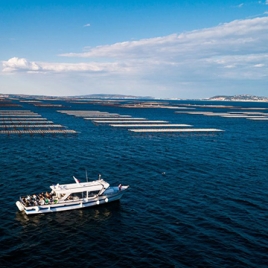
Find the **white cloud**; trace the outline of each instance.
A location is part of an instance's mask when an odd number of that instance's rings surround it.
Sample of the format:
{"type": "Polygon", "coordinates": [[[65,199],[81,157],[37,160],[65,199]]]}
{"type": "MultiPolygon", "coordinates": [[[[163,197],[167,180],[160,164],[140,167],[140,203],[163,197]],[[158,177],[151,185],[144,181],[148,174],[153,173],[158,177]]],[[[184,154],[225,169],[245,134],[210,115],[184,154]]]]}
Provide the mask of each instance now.
{"type": "Polygon", "coordinates": [[[30,62],[23,58],[21,58],[13,57],[7,61],[3,61],[3,70],[4,72],[21,71],[27,71],[31,70],[32,71],[37,71],[41,68],[40,67],[37,63],[33,62],[30,62]]]}
{"type": "Polygon", "coordinates": [[[88,23],[83,26],[84,27],[90,27],[91,26],[90,23],[88,23]]]}
{"type": "Polygon", "coordinates": [[[237,52],[246,54],[253,51],[259,52],[261,51],[267,51],[266,46],[268,38],[268,17],[264,17],[246,20],[238,20],[220,25],[216,27],[179,34],[175,34],[167,36],[141,40],[137,41],[130,41],[92,48],[85,52],[79,53],[69,53],[61,54],[61,56],[70,57],[92,58],[121,59],[168,59],[171,57],[185,58],[186,57],[195,57],[201,55],[207,57],[215,53],[220,54],[225,54],[237,52]]]}
{"type": "Polygon", "coordinates": [[[259,17],[254,19],[237,20],[210,28],[166,36],[118,43],[94,47],[80,53],[69,53],[61,54],[62,57],[71,57],[78,63],[35,62],[15,57],[3,62],[3,73],[27,72],[32,74],[36,73],[51,74],[55,73],[72,75],[79,74],[95,82],[96,87],[106,84],[106,86],[120,84],[124,87],[128,87],[132,84],[154,88],[183,87],[198,85],[202,82],[223,79],[224,81],[237,80],[245,81],[253,80],[268,83],[268,17],[259,17]],[[101,74],[105,79],[98,79],[101,74]]]}
{"type": "Polygon", "coordinates": [[[115,72],[119,69],[124,68],[117,63],[110,64],[110,63],[72,63],[54,63],[42,62],[34,63],[36,62],[31,62],[24,58],[13,57],[7,61],[2,61],[3,67],[3,72],[9,73],[10,72],[19,72],[38,73],[57,72],[55,73],[66,72],[105,72],[109,71],[111,72],[115,72]]]}

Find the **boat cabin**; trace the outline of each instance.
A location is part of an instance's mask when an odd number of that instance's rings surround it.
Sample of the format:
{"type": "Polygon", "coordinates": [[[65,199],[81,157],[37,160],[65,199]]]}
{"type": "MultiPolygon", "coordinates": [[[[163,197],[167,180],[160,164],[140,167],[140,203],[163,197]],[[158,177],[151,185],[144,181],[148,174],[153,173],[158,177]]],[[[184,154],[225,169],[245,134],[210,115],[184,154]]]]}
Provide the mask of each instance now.
{"type": "Polygon", "coordinates": [[[58,185],[60,184],[50,186],[50,187],[52,191],[58,199],[59,201],[76,200],[87,198],[85,199],[96,197],[97,195],[101,195],[110,185],[108,183],[101,179],[102,180],[98,180],[90,182],[82,182],[62,185],[58,185]]]}

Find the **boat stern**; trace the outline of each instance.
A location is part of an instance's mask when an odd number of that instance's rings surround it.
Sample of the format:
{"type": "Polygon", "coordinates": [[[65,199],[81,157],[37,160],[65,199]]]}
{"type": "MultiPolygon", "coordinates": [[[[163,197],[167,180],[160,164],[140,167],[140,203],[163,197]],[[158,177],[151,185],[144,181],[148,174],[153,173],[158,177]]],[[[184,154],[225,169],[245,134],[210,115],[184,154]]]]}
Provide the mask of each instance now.
{"type": "Polygon", "coordinates": [[[120,191],[123,191],[128,189],[129,187],[129,185],[124,186],[122,185],[120,186],[119,184],[119,187],[118,187],[120,191]]]}
{"type": "Polygon", "coordinates": [[[129,187],[129,185],[124,186],[120,184],[119,185],[119,186],[110,187],[103,192],[103,195],[108,195],[119,194],[128,189],[129,187]]]}

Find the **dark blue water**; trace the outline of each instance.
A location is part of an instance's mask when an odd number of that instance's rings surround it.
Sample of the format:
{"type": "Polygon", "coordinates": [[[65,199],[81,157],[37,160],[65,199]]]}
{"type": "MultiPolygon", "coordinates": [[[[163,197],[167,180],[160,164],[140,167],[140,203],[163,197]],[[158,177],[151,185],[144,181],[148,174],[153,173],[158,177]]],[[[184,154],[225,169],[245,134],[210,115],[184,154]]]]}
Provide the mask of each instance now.
{"type": "MultiPolygon", "coordinates": [[[[132,133],[124,129],[94,124],[90,121],[56,112],[57,108],[40,108],[24,103],[22,108],[36,112],[57,124],[61,124],[80,133],[73,135],[0,135],[1,166],[0,175],[0,267],[176,267],[268,267],[268,121],[253,121],[241,118],[231,118],[211,117],[200,115],[176,114],[171,109],[131,109],[89,104],[76,104],[66,103],[63,109],[94,110],[113,112],[156,120],[167,120],[172,123],[185,123],[200,127],[220,128],[226,131],[218,134],[204,134],[132,133]],[[20,195],[48,190],[50,185],[57,183],[71,183],[73,175],[82,180],[85,178],[85,168],[92,179],[96,179],[99,173],[112,185],[129,184],[130,188],[121,201],[93,208],[32,216],[27,216],[17,210],[15,203],[20,195]]],[[[250,103],[230,103],[234,105],[248,107],[264,107],[268,108],[268,104],[250,103]]],[[[227,110],[209,109],[218,112],[227,110]]]]}

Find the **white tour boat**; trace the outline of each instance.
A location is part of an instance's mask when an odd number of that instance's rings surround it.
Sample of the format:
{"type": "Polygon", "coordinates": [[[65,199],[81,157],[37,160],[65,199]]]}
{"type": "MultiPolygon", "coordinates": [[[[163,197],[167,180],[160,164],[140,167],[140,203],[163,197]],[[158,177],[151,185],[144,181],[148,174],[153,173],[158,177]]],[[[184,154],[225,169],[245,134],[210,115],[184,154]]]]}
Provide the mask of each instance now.
{"type": "Polygon", "coordinates": [[[20,200],[15,203],[20,211],[24,211],[27,215],[44,213],[55,212],[77,209],[103,204],[114,201],[119,200],[122,196],[129,186],[122,186],[121,184],[118,186],[110,187],[109,183],[103,180],[99,174],[99,179],[94,181],[88,182],[80,182],[74,177],[73,177],[76,183],[61,185],[58,184],[50,186],[51,192],[29,195],[24,197],[20,197],[20,200]]]}

